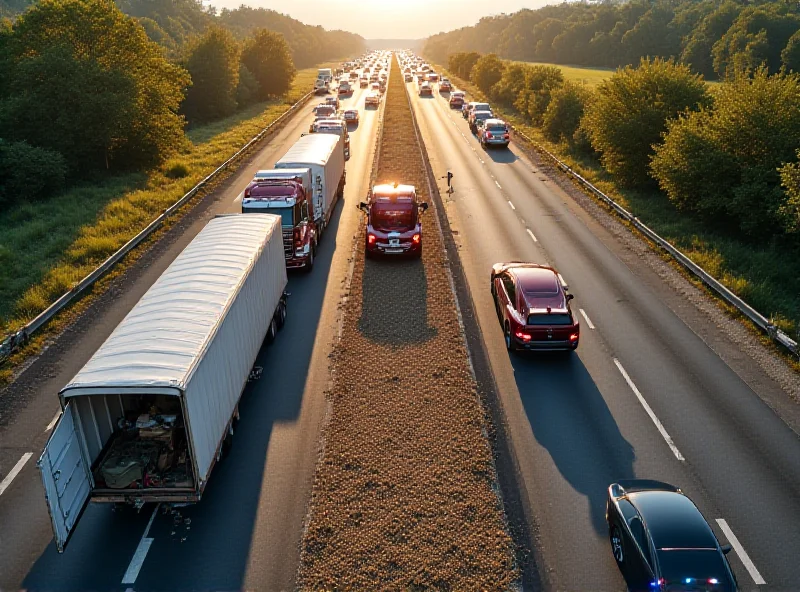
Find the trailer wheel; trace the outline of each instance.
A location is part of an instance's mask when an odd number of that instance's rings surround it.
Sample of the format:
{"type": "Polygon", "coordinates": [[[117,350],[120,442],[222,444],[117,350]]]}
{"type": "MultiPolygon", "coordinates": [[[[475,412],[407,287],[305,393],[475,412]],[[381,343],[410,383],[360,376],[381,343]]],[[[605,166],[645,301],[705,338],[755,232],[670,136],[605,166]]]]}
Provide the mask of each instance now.
{"type": "Polygon", "coordinates": [[[282,329],[285,323],[286,316],[287,316],[286,304],[283,300],[279,304],[275,314],[275,318],[278,330],[282,329]]]}

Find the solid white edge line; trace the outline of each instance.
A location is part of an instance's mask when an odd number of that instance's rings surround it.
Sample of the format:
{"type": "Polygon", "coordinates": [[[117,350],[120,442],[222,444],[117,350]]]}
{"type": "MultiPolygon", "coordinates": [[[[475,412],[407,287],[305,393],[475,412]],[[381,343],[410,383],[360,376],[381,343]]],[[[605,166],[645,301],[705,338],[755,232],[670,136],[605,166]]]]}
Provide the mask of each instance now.
{"type": "Polygon", "coordinates": [[[500,184],[495,179],[495,183],[498,188],[502,190],[502,188],[500,184]]]}
{"type": "Polygon", "coordinates": [[[538,242],[538,240],[534,234],[530,229],[526,229],[527,232],[534,242],[538,242]]]}
{"type": "Polygon", "coordinates": [[[45,432],[51,431],[61,416],[62,412],[60,409],[55,415],[54,417],[45,429],[45,432]]]}
{"type": "Polygon", "coordinates": [[[516,210],[516,209],[513,203],[509,200],[508,202],[509,206],[513,209],[511,210],[516,210]]]}
{"type": "Polygon", "coordinates": [[[585,311],[581,308],[579,308],[580,313],[581,313],[590,329],[594,330],[595,328],[594,324],[592,322],[585,311]]]}
{"type": "Polygon", "coordinates": [[[641,404],[676,457],[680,461],[685,461],[685,459],[678,449],[660,421],[650,407],[620,362],[617,358],[612,358],[615,364],[633,392],[637,397],[641,404]]]}
{"type": "Polygon", "coordinates": [[[0,494],[1,496],[11,484],[15,477],[20,473],[24,466],[34,453],[28,452],[22,455],[22,456],[11,470],[0,483],[0,494]]]}
{"type": "Polygon", "coordinates": [[[726,537],[744,565],[756,585],[764,585],[766,582],[761,575],[738,540],[725,520],[720,518],[715,520],[723,531],[726,537]]]}
{"type": "Polygon", "coordinates": [[[148,537],[149,532],[154,520],[161,503],[155,506],[139,544],[123,577],[121,584],[126,585],[131,585],[135,583],[150,547],[154,539],[148,537]]]}

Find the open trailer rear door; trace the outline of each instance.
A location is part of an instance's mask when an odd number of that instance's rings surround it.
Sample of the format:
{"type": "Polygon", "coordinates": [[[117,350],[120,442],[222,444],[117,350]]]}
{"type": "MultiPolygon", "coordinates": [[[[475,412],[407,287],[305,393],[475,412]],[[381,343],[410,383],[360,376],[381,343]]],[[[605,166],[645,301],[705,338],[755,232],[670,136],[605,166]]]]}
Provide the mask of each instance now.
{"type": "Polygon", "coordinates": [[[91,490],[91,480],[89,470],[83,457],[72,403],[68,403],[37,463],[42,477],[47,502],[53,528],[55,542],[59,553],[63,552],[67,542],[82,512],[88,501],[91,490]]]}

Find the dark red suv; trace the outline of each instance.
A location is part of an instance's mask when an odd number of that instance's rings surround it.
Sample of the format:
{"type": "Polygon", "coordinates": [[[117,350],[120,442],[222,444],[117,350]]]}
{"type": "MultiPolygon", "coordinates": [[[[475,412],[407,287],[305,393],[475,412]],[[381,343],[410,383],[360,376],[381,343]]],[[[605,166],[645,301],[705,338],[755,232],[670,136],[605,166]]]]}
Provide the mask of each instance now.
{"type": "Polygon", "coordinates": [[[491,290],[499,319],[503,328],[507,350],[574,350],[578,347],[580,332],[578,319],[571,311],[569,303],[573,298],[561,277],[553,268],[531,263],[514,262],[494,264],[491,275],[491,290]]]}
{"type": "Polygon", "coordinates": [[[365,245],[365,252],[368,257],[374,255],[404,255],[420,257],[422,253],[422,238],[421,215],[428,207],[427,203],[417,201],[415,186],[400,184],[374,186],[367,202],[361,202],[358,207],[367,214],[365,245]]]}

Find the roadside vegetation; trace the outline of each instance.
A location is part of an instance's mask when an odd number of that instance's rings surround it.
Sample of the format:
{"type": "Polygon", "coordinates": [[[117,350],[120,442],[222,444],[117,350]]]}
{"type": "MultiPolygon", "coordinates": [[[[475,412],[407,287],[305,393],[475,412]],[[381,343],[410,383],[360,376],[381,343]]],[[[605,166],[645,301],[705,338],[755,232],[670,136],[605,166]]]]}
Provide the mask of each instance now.
{"type": "MultiPolygon", "coordinates": [[[[355,238],[356,250],[350,294],[344,306],[341,338],[333,350],[330,416],[323,435],[324,449],[316,469],[307,523],[303,535],[297,587],[302,590],[513,590],[517,579],[513,543],[505,523],[487,431],[486,418],[468,362],[465,339],[460,330],[441,237],[430,209],[425,218],[424,252],[421,260],[364,260],[364,226],[355,238]]],[[[424,164],[416,138],[403,77],[395,60],[389,80],[376,175],[378,183],[395,182],[414,184],[421,199],[429,202],[424,164]]]]}
{"type": "Polygon", "coordinates": [[[640,218],[793,337],[800,325],[800,76],[782,70],[771,75],[767,67],[745,68],[710,88],[688,65],[659,58],[641,60],[637,66],[621,68],[593,87],[566,79],[560,67],[505,61],[496,56],[462,52],[450,55],[448,69],[465,89],[490,102],[500,115],[563,159],[640,218]]]}
{"type": "Polygon", "coordinates": [[[638,64],[642,58],[672,58],[710,79],[724,79],[744,69],[754,69],[762,65],[775,73],[781,68],[797,71],[800,67],[800,8],[797,4],[773,0],[753,3],[742,0],[632,0],[628,2],[567,2],[482,19],[475,25],[432,36],[426,41],[423,53],[437,63],[446,64],[450,54],[462,52],[494,53],[504,59],[580,66],[613,68],[638,64]]]}

